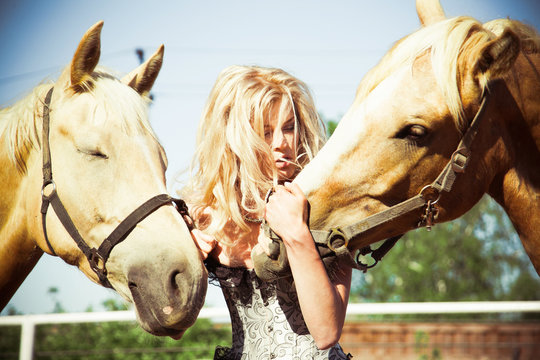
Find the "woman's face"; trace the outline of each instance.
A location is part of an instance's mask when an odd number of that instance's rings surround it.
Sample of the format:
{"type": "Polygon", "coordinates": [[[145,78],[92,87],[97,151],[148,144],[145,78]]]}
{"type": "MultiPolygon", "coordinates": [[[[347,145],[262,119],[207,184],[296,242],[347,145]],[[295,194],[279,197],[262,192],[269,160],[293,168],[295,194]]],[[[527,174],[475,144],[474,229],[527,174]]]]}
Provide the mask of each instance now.
{"type": "Polygon", "coordinates": [[[280,103],[278,102],[271,109],[267,123],[265,125],[265,141],[271,148],[274,162],[278,171],[278,180],[282,181],[291,180],[296,173],[297,168],[296,164],[296,153],[298,141],[295,135],[295,118],[292,109],[289,104],[289,110],[285,112],[287,115],[284,120],[280,122],[279,113],[280,115],[280,103]]]}

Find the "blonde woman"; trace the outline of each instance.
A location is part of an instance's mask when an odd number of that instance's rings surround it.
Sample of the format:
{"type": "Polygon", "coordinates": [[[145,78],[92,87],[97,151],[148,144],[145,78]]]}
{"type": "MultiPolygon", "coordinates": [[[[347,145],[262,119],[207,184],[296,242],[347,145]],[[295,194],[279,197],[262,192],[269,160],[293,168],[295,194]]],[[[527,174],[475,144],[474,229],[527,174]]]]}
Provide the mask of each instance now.
{"type": "Polygon", "coordinates": [[[206,261],[212,278],[216,279],[221,287],[231,315],[233,334],[232,348],[217,348],[215,359],[348,359],[338,343],[345,318],[351,280],[351,268],[339,268],[329,277],[316,249],[307,225],[307,200],[299,187],[291,182],[303,166],[310,161],[321,147],[325,137],[323,125],[316,111],[312,98],[306,85],[283,70],[251,66],[232,66],[221,72],[210,94],[200,122],[194,164],[194,175],[181,195],[187,198],[198,229],[193,231],[193,235],[206,261]],[[259,229],[262,217],[283,240],[288,254],[292,276],[269,282],[265,282],[257,278],[250,255],[253,247],[260,242],[263,246],[269,241],[259,229]],[[265,203],[265,195],[269,189],[274,189],[273,195],[265,203]]]}

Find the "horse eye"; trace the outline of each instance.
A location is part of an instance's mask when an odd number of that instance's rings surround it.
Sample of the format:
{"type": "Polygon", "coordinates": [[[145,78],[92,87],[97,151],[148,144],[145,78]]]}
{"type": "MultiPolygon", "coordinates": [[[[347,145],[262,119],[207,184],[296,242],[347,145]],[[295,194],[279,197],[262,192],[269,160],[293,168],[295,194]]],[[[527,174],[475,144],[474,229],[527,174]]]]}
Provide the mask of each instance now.
{"type": "Polygon", "coordinates": [[[97,149],[76,149],[80,152],[86,155],[93,157],[104,159],[108,159],[108,156],[99,150],[97,149]]]}
{"type": "Polygon", "coordinates": [[[108,159],[108,156],[105,154],[99,151],[94,151],[90,153],[91,156],[98,157],[104,159],[108,159]]]}
{"type": "Polygon", "coordinates": [[[406,126],[398,132],[395,136],[396,138],[414,140],[419,140],[427,135],[427,130],[424,126],[416,124],[412,124],[414,125],[408,125],[406,126]]]}

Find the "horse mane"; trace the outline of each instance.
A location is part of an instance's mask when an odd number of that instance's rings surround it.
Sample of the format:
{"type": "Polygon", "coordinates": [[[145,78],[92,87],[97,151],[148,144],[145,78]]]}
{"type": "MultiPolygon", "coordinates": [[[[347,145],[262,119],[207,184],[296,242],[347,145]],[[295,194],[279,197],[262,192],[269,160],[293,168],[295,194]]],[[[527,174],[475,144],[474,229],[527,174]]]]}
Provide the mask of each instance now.
{"type": "MultiPolygon", "coordinates": [[[[376,87],[396,70],[402,66],[407,65],[411,67],[416,59],[430,51],[434,74],[440,89],[447,100],[447,104],[458,128],[462,131],[467,125],[457,83],[459,64],[467,60],[464,54],[468,54],[471,50],[479,48],[506,29],[510,29],[520,38],[522,51],[528,53],[540,53],[540,37],[534,28],[515,20],[499,19],[488,22],[484,25],[470,17],[461,16],[445,20],[422,28],[397,42],[375,67],[368,72],[358,87],[355,101],[361,102],[376,87]]],[[[481,79],[481,84],[484,90],[490,79],[481,79]]]]}
{"type": "MultiPolygon", "coordinates": [[[[74,97],[89,94],[95,101],[95,107],[100,107],[106,112],[108,121],[117,121],[124,132],[128,134],[141,133],[150,134],[157,142],[157,138],[149,122],[147,112],[147,105],[150,101],[148,97],[142,97],[134,90],[122,83],[108,72],[99,67],[84,83],[76,88],[68,89],[62,101],[69,101],[74,97]]],[[[31,92],[12,106],[0,110],[0,131],[1,145],[6,148],[9,158],[21,174],[26,173],[26,162],[29,154],[35,148],[41,148],[40,135],[41,137],[43,102],[46,91],[55,84],[49,83],[36,86],[31,92]]],[[[54,101],[51,105],[51,114],[55,113],[55,105],[54,101]]],[[[91,117],[95,112],[89,112],[89,116],[96,122],[98,117],[91,117]]]]}
{"type": "Polygon", "coordinates": [[[27,95],[12,106],[0,110],[0,133],[2,141],[2,145],[7,149],[7,154],[20,173],[26,172],[26,160],[31,150],[38,144],[41,146],[39,138],[40,131],[38,131],[35,119],[41,116],[41,110],[45,89],[53,85],[51,84],[42,84],[37,86],[27,95]]]}

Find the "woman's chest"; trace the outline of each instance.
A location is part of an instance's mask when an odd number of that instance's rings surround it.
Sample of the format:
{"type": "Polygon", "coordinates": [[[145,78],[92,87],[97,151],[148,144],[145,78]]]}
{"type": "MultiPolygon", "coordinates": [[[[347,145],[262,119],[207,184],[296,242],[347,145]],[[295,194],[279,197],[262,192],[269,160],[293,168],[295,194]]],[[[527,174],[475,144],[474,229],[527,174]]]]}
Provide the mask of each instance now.
{"type": "Polygon", "coordinates": [[[230,267],[239,267],[249,269],[253,269],[253,263],[251,257],[251,252],[253,248],[257,243],[260,230],[258,225],[252,225],[248,233],[235,233],[225,232],[225,239],[218,239],[218,243],[210,255],[213,259],[218,261],[221,264],[230,267]]]}

